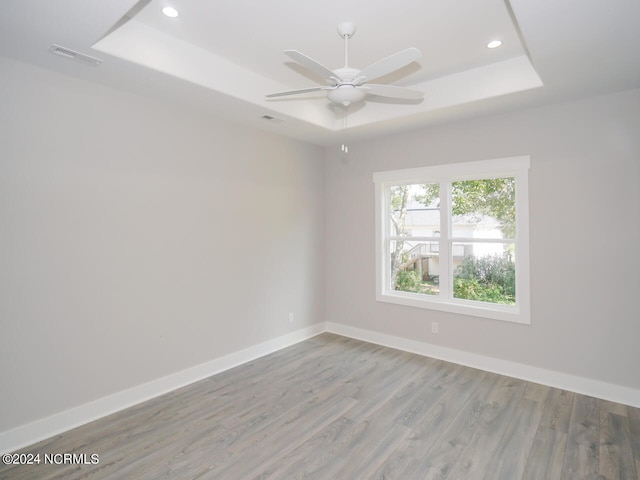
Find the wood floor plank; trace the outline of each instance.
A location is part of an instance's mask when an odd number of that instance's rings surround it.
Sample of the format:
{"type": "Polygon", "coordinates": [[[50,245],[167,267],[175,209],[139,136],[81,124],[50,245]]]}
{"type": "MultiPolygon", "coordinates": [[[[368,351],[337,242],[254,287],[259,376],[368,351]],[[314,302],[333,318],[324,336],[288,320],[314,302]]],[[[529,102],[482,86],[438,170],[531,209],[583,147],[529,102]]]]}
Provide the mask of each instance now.
{"type": "Polygon", "coordinates": [[[514,419],[517,412],[517,406],[525,390],[526,382],[514,379],[503,377],[503,382],[500,389],[496,392],[487,408],[483,411],[477,426],[468,443],[455,463],[451,466],[449,475],[444,478],[460,480],[464,479],[475,480],[483,478],[493,458],[503,436],[509,425],[514,419]]]}
{"type": "Polygon", "coordinates": [[[252,478],[261,472],[272,461],[274,456],[285,454],[327,426],[342,416],[342,414],[352,406],[356,400],[345,398],[318,405],[311,416],[306,417],[299,411],[286,418],[281,418],[272,424],[272,428],[266,428],[238,437],[235,431],[230,434],[230,445],[216,456],[207,451],[192,450],[189,455],[179,461],[169,460],[169,467],[182,478],[198,478],[202,476],[220,479],[252,478]],[[201,454],[207,454],[204,459],[201,454]]]}
{"type": "MultiPolygon", "coordinates": [[[[535,436],[542,414],[544,405],[542,396],[536,400],[530,397],[524,396],[518,404],[514,413],[515,417],[510,423],[500,441],[485,475],[483,480],[522,478],[535,436]]],[[[537,389],[538,394],[543,392],[537,389]]]]}
{"type": "Polygon", "coordinates": [[[98,465],[0,465],[0,480],[158,479],[171,480],[214,479],[223,480],[312,478],[322,480],[396,479],[401,480],[458,480],[463,479],[512,480],[637,479],[640,468],[640,409],[625,406],[331,334],[323,334],[22,449],[21,453],[99,453],[98,465]]]}
{"type": "Polygon", "coordinates": [[[409,477],[418,467],[419,461],[440,437],[441,433],[447,430],[452,419],[459,415],[469,400],[480,390],[487,387],[490,381],[485,383],[486,373],[467,369],[458,365],[449,365],[446,370],[446,374],[439,378],[429,387],[434,390],[426,396],[420,395],[407,409],[399,411],[393,422],[412,428],[412,433],[385,462],[374,478],[402,478],[409,477]]]}
{"type": "Polygon", "coordinates": [[[638,476],[631,446],[631,437],[629,420],[627,416],[614,413],[616,405],[611,409],[606,407],[612,402],[605,402],[607,406],[602,405],[601,412],[600,437],[599,462],[599,473],[602,480],[637,480],[638,476]]]}
{"type": "Polygon", "coordinates": [[[522,480],[537,480],[541,479],[550,480],[560,480],[567,477],[562,476],[563,461],[565,456],[568,434],[563,432],[546,428],[543,428],[538,430],[522,476],[522,480]]]}
{"type": "Polygon", "coordinates": [[[573,393],[562,390],[551,388],[545,404],[540,422],[527,462],[523,476],[523,480],[536,480],[540,479],[551,480],[561,480],[562,470],[574,397],[573,393]]]}
{"type": "Polygon", "coordinates": [[[599,474],[600,415],[600,402],[595,398],[575,394],[572,415],[570,423],[562,474],[562,478],[570,479],[574,478],[597,479],[599,474]]]}
{"type": "Polygon", "coordinates": [[[415,424],[413,428],[414,432],[396,454],[405,457],[404,470],[394,464],[394,459],[385,463],[385,469],[380,472],[378,478],[445,478],[475,431],[479,420],[487,407],[494,390],[501,388],[501,380],[499,376],[473,370],[463,369],[463,375],[457,388],[449,388],[438,402],[428,411],[422,421],[415,424]]]}
{"type": "Polygon", "coordinates": [[[444,429],[447,416],[444,412],[447,406],[454,410],[465,403],[473,390],[469,387],[469,395],[465,396],[465,391],[457,387],[464,385],[472,386],[480,383],[481,377],[476,374],[474,383],[471,376],[463,375],[469,372],[462,367],[449,364],[438,367],[441,373],[429,383],[411,390],[412,384],[407,385],[407,390],[411,391],[411,398],[406,398],[402,395],[398,397],[405,400],[401,403],[391,403],[379,414],[388,415],[393,424],[399,424],[411,429],[411,433],[403,443],[399,445],[374,474],[371,478],[382,478],[387,479],[404,478],[408,475],[407,471],[413,470],[417,465],[417,461],[437,437],[438,428],[444,429]]]}
{"type": "Polygon", "coordinates": [[[255,478],[260,479],[297,478],[306,478],[323,477],[337,462],[345,460],[339,460],[350,445],[357,441],[366,425],[361,422],[355,422],[345,417],[340,417],[287,454],[276,458],[255,478]]]}
{"type": "Polygon", "coordinates": [[[442,387],[433,385],[442,381],[442,377],[447,373],[445,369],[437,370],[418,365],[418,368],[403,368],[399,370],[395,367],[393,374],[387,374],[384,382],[377,378],[367,378],[367,383],[378,386],[375,392],[364,393],[361,391],[357,393],[362,397],[357,409],[348,412],[347,416],[356,421],[364,421],[374,416],[388,419],[388,423],[398,423],[395,418],[399,412],[404,412],[405,420],[408,415],[407,409],[413,407],[413,413],[417,414],[420,408],[420,404],[424,405],[429,399],[433,398],[433,390],[438,390],[442,387]]]}
{"type": "Polygon", "coordinates": [[[366,426],[358,442],[353,443],[349,451],[341,453],[342,467],[335,475],[329,478],[343,479],[370,478],[377,469],[384,461],[409,434],[411,430],[401,425],[394,424],[390,426],[385,422],[372,420],[363,422],[366,426]],[[377,438],[375,445],[368,445],[367,438],[377,438]]]}
{"type": "Polygon", "coordinates": [[[541,425],[553,430],[568,434],[575,395],[574,393],[557,389],[552,389],[549,398],[550,402],[541,421],[541,425]]]}
{"type": "Polygon", "coordinates": [[[435,376],[430,370],[430,379],[418,385],[409,384],[407,394],[412,398],[412,402],[404,402],[404,405],[394,405],[394,409],[388,412],[392,417],[394,422],[412,428],[422,421],[427,414],[447,391],[451,388],[457,391],[459,387],[467,384],[472,385],[474,380],[479,381],[481,377],[469,375],[469,371],[463,367],[442,362],[445,365],[435,365],[434,368],[437,373],[435,376]]]}
{"type": "Polygon", "coordinates": [[[631,449],[633,453],[636,467],[636,471],[640,476],[640,408],[629,407],[628,406],[627,410],[629,420],[630,432],[631,440],[630,438],[631,445],[631,449]]]}

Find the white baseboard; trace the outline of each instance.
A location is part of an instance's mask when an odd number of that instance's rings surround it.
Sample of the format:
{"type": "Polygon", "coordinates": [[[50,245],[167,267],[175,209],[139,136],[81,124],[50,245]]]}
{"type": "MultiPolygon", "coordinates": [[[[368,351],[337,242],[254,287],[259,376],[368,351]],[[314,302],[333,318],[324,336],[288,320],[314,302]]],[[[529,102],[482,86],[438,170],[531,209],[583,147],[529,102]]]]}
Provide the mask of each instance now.
{"type": "Polygon", "coordinates": [[[12,452],[63,432],[187,385],[274,352],[312,337],[324,331],[324,323],[320,323],[299,330],[187,369],[102,398],[0,433],[0,453],[12,452]]]}
{"type": "Polygon", "coordinates": [[[326,331],[332,333],[409,352],[545,385],[640,408],[640,390],[531,366],[449,348],[331,322],[325,322],[314,325],[173,374],[70,409],[16,428],[0,433],[0,453],[12,452],[42,440],[195,382],[305,340],[326,331]]]}
{"type": "Polygon", "coordinates": [[[499,359],[440,346],[331,322],[326,322],[326,331],[340,335],[421,355],[533,382],[631,406],[640,408],[640,390],[587,378],[499,359]]]}

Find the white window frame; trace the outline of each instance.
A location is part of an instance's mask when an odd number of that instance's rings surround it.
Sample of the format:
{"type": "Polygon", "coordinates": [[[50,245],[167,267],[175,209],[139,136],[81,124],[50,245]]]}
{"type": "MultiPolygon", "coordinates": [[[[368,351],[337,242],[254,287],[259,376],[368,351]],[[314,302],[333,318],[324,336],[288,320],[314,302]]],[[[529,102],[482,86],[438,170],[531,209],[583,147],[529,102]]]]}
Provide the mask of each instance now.
{"type": "Polygon", "coordinates": [[[529,155],[505,158],[389,171],[374,172],[376,229],[376,300],[390,303],[526,324],[530,324],[529,226],[528,185],[529,155]],[[450,186],[453,181],[514,177],[516,181],[516,237],[512,240],[515,244],[516,282],[516,305],[504,305],[454,298],[451,286],[453,270],[449,250],[450,243],[461,239],[451,237],[451,225],[450,186]],[[390,185],[440,183],[441,235],[434,239],[440,242],[441,273],[440,277],[441,295],[430,295],[392,290],[390,283],[390,185]]]}

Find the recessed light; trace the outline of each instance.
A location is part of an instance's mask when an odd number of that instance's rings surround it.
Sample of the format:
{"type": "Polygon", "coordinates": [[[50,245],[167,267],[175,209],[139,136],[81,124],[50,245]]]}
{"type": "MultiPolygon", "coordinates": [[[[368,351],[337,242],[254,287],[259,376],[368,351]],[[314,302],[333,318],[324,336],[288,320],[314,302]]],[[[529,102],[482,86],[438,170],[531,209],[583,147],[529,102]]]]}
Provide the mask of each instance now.
{"type": "Polygon", "coordinates": [[[162,13],[166,16],[171,18],[175,18],[179,16],[179,13],[175,8],[171,7],[165,7],[162,9],[162,13]]]}
{"type": "Polygon", "coordinates": [[[502,45],[502,41],[498,40],[495,40],[491,41],[486,45],[488,49],[489,48],[492,49],[500,47],[502,45]]]}

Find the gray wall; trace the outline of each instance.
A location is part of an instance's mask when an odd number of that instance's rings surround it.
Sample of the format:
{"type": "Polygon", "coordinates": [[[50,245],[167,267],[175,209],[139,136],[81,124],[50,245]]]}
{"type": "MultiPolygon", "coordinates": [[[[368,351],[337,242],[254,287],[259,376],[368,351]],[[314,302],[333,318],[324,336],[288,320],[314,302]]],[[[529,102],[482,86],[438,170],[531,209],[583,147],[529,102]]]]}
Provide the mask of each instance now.
{"type": "Polygon", "coordinates": [[[350,158],[344,163],[336,149],[323,149],[221,121],[208,116],[0,58],[0,360],[1,432],[325,320],[632,387],[639,388],[637,340],[640,336],[638,243],[640,210],[640,90],[455,124],[350,145],[350,158]],[[372,171],[531,154],[530,188],[532,289],[532,324],[527,326],[375,302],[372,171]],[[440,334],[430,334],[429,320],[440,321],[440,334]],[[296,323],[288,324],[289,311],[296,313],[296,323]]]}
{"type": "Polygon", "coordinates": [[[161,377],[324,320],[324,182],[323,149],[228,123],[132,95],[0,58],[0,243],[0,361],[1,431],[161,377]],[[296,322],[289,325],[288,312],[295,312],[296,322]]]}
{"type": "Polygon", "coordinates": [[[640,90],[459,123],[349,145],[350,158],[343,160],[338,149],[327,150],[326,185],[327,249],[327,320],[350,326],[621,385],[640,389],[638,340],[640,336],[640,264],[637,253],[640,234],[640,90]],[[531,326],[375,302],[374,213],[374,190],[371,173],[376,171],[530,154],[531,326]],[[440,334],[430,334],[430,321],[439,321],[440,334]]]}

